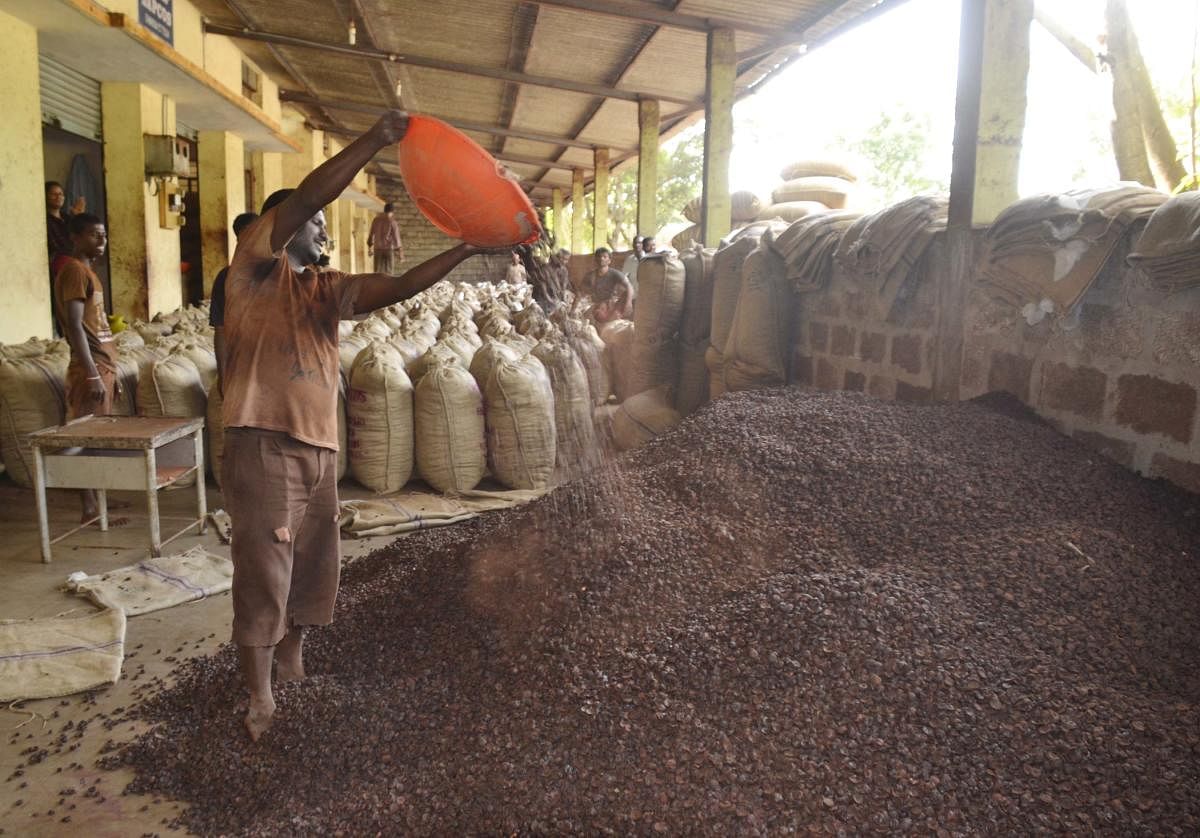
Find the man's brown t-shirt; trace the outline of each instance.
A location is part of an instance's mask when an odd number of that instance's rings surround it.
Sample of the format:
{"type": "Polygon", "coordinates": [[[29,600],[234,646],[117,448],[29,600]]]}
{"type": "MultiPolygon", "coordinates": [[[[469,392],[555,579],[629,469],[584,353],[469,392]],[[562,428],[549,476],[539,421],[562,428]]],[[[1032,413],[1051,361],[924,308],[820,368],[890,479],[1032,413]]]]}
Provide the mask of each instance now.
{"type": "MultiPolygon", "coordinates": [[[[67,304],[74,300],[82,300],[84,304],[82,322],[93,361],[98,370],[111,372],[117,370],[117,352],[105,309],[103,287],[99,279],[87,264],[78,259],[70,258],[55,277],[54,286],[54,311],[61,332],[66,336],[68,323],[67,304]]],[[[82,361],[72,354],[71,365],[82,367],[82,361]]]]}
{"type": "Polygon", "coordinates": [[[339,375],[338,322],[353,315],[355,301],[363,278],[334,271],[318,272],[311,268],[295,273],[283,251],[273,253],[270,242],[277,211],[270,210],[243,232],[227,275],[224,325],[226,357],[223,373],[223,419],[226,427],[250,427],[283,432],[306,444],[338,450],[337,399],[339,375]]]}

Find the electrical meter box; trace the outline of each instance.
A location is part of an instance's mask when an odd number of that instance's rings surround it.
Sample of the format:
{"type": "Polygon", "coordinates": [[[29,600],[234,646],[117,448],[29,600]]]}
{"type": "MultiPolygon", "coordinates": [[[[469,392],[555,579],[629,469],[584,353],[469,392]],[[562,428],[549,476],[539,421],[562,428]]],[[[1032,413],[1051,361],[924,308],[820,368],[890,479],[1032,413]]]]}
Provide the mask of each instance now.
{"type": "Polygon", "coordinates": [[[190,170],[189,146],[184,142],[179,142],[174,135],[154,135],[146,134],[144,138],[145,164],[145,175],[150,176],[173,176],[188,177],[190,170]]]}

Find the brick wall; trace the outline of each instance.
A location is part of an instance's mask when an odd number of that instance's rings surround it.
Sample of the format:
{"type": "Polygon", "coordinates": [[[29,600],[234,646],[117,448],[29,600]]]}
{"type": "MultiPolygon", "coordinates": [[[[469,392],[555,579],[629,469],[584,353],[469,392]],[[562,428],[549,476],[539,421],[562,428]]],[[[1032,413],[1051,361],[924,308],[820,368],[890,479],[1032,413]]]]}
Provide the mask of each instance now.
{"type": "Polygon", "coordinates": [[[913,282],[900,296],[905,298],[888,312],[879,311],[875,298],[862,290],[855,278],[836,269],[825,290],[799,296],[792,340],[791,378],[820,388],[863,391],[880,398],[924,403],[932,399],[932,357],[936,346],[934,282],[913,282]]]}
{"type": "MultiPolygon", "coordinates": [[[[404,269],[410,268],[457,245],[459,241],[446,235],[427,221],[405,192],[393,200],[395,207],[395,216],[400,228],[405,251],[404,269]]],[[[507,256],[490,254],[471,258],[452,271],[448,278],[453,281],[477,282],[491,280],[503,280],[510,260],[507,256]]]]}
{"type": "MultiPolygon", "coordinates": [[[[996,390],[1011,392],[1061,431],[1109,458],[1147,476],[1165,478],[1200,493],[1200,289],[1167,298],[1145,287],[1124,262],[1134,230],[1083,299],[1075,318],[1062,322],[1050,317],[1032,326],[1014,309],[994,301],[973,281],[968,289],[962,323],[964,344],[958,392],[963,400],[996,390]]],[[[917,402],[930,401],[935,388],[934,362],[945,330],[958,324],[938,322],[938,290],[949,277],[944,238],[937,239],[891,312],[878,312],[876,298],[859,290],[861,284],[835,270],[826,290],[797,297],[792,340],[791,378],[821,388],[865,391],[881,398],[917,402]]]]}

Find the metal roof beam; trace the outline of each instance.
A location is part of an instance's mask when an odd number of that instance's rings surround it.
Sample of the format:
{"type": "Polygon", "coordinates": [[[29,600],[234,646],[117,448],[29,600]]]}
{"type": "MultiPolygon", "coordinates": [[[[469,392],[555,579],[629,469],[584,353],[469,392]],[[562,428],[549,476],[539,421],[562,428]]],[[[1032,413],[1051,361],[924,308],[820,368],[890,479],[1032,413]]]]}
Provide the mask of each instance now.
{"type": "MultiPolygon", "coordinates": [[[[441,120],[461,130],[482,133],[556,145],[564,145],[592,150],[596,145],[592,143],[534,131],[513,129],[461,120],[444,118],[439,116],[441,120]]],[[[306,105],[324,110],[338,110],[374,116],[383,115],[385,108],[347,101],[333,101],[319,98],[295,91],[279,90],[280,101],[295,104],[306,105]]]]}
{"type": "Polygon", "coordinates": [[[692,104],[689,100],[562,79],[539,76],[497,68],[489,68],[430,58],[334,43],[323,42],[243,27],[228,26],[209,22],[205,24],[205,31],[233,38],[317,50],[370,60],[385,60],[393,63],[455,73],[489,78],[521,84],[546,87],[591,96],[636,101],[648,97],[679,104],[692,104]]]}
{"type": "MultiPolygon", "coordinates": [[[[592,166],[581,166],[577,164],[549,160],[512,154],[499,154],[493,156],[498,161],[521,165],[529,165],[544,168],[554,168],[568,170],[580,169],[590,171],[592,166]]],[[[331,134],[352,138],[356,138],[360,135],[334,126],[327,126],[317,122],[311,122],[310,127],[317,130],[321,130],[331,134]]],[[[387,156],[386,152],[374,160],[377,164],[386,168],[398,168],[387,156]]]]}
{"type": "Polygon", "coordinates": [[[717,28],[727,28],[768,37],[791,37],[795,39],[803,39],[802,31],[792,32],[785,27],[757,24],[742,20],[694,15],[667,10],[642,3],[624,2],[620,0],[528,0],[536,4],[552,6],[642,22],[654,25],[705,33],[717,28]]]}

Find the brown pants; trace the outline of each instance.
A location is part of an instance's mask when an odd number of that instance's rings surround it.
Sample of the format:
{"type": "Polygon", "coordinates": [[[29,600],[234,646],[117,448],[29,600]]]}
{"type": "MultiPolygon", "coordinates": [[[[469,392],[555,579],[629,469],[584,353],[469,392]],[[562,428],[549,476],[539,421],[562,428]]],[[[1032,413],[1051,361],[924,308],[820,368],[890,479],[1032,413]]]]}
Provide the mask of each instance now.
{"type": "Polygon", "coordinates": [[[98,370],[105,388],[104,398],[98,402],[92,395],[87,377],[87,372],[83,368],[69,367],[66,378],[66,410],[68,419],[73,419],[88,415],[107,416],[111,414],[116,393],[117,377],[115,372],[103,369],[98,370]]]}
{"type": "Polygon", "coordinates": [[[243,427],[226,429],[222,489],[232,522],[233,610],[232,642],[240,646],[265,647],[277,645],[291,626],[328,625],[332,620],[340,570],[336,451],[297,442],[285,433],[243,427]]]}
{"type": "Polygon", "coordinates": [[[391,275],[395,275],[396,263],[396,251],[375,249],[373,252],[374,272],[379,273],[383,273],[391,275]]]}

